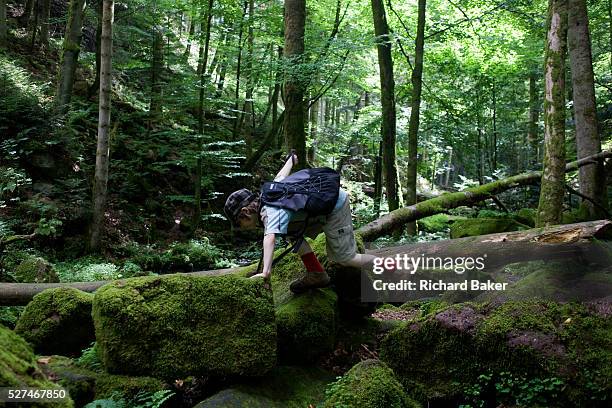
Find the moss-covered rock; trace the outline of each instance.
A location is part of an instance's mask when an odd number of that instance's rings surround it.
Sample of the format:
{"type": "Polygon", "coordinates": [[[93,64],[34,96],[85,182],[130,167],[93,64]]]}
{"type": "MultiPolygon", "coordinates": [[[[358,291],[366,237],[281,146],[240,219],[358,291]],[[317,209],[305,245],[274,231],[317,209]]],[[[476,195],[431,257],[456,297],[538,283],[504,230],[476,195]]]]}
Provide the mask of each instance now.
{"type": "Polygon", "coordinates": [[[450,231],[452,239],[472,236],[484,235],[488,234],[515,231],[529,228],[529,227],[509,218],[474,218],[454,221],[450,231]]]}
{"type": "Polygon", "coordinates": [[[301,408],[315,405],[323,399],[324,390],[327,384],[334,379],[333,375],[319,368],[309,367],[279,366],[266,376],[236,385],[231,388],[223,390],[198,404],[196,408],[231,407],[240,408],[238,407],[250,408],[254,407],[269,408],[301,408]]]}
{"type": "Polygon", "coordinates": [[[260,279],[247,279],[237,276],[227,275],[205,277],[185,276],[145,277],[113,282],[96,291],[93,304],[93,313],[98,351],[106,369],[112,374],[149,375],[164,379],[173,379],[194,375],[263,375],[276,364],[276,332],[272,297],[260,279]]]}
{"type": "Polygon", "coordinates": [[[337,295],[330,289],[315,289],[293,297],[277,307],[276,312],[276,318],[278,337],[279,358],[284,362],[310,362],[325,353],[333,350],[335,343],[337,313],[337,295]]]}
{"type": "Polygon", "coordinates": [[[325,408],[351,407],[370,408],[387,407],[392,408],[417,408],[421,406],[407,396],[401,384],[396,378],[392,370],[385,364],[378,360],[365,360],[356,365],[337,381],[331,384],[326,391],[326,398],[320,407],[325,408]]]}
{"type": "Polygon", "coordinates": [[[17,282],[26,283],[50,283],[59,282],[59,278],[52,264],[40,257],[29,256],[20,263],[14,270],[14,276],[17,282]]]}
{"type": "Polygon", "coordinates": [[[77,406],[82,406],[93,400],[104,399],[113,397],[120,399],[130,399],[134,397],[140,392],[155,392],[164,389],[165,385],[161,380],[149,377],[131,377],[119,375],[112,375],[102,371],[95,371],[77,365],[74,360],[61,356],[52,356],[45,359],[45,363],[41,365],[42,370],[49,376],[53,377],[58,384],[67,389],[77,406]]]}
{"type": "Polygon", "coordinates": [[[381,343],[381,357],[395,372],[403,385],[422,401],[433,401],[453,405],[479,402],[467,400],[476,386],[481,397],[500,405],[514,404],[516,400],[538,402],[537,406],[603,406],[612,395],[607,379],[612,376],[612,318],[593,311],[583,304],[564,304],[549,302],[528,301],[524,302],[508,302],[499,306],[468,304],[457,305],[408,323],[392,331],[381,343]],[[508,378],[512,378],[512,385],[508,385],[508,378]]]}
{"type": "Polygon", "coordinates": [[[529,208],[521,208],[516,214],[515,219],[520,223],[531,227],[535,227],[536,211],[535,209],[529,208]]]}
{"type": "MultiPolygon", "coordinates": [[[[0,325],[0,386],[4,387],[19,388],[30,387],[48,389],[60,389],[57,385],[47,379],[46,377],[38,367],[32,350],[25,340],[10,330],[0,325]]],[[[73,407],[74,403],[69,397],[67,399],[55,402],[52,406],[59,407],[73,407]]],[[[15,407],[46,407],[51,405],[47,403],[26,403],[22,404],[14,404],[15,407]]]]}
{"type": "Polygon", "coordinates": [[[93,295],[73,288],[52,288],[35,295],[32,301],[26,306],[17,323],[15,331],[32,344],[36,352],[42,354],[59,354],[66,355],[77,354],[94,340],[94,329],[91,314],[93,295]]]}

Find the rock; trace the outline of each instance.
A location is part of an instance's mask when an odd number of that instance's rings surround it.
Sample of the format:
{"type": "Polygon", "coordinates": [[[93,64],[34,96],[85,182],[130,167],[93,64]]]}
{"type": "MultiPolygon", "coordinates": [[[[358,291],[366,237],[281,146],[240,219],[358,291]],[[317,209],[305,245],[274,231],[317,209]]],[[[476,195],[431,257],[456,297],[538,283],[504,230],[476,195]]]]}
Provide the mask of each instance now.
{"type": "Polygon", "coordinates": [[[336,325],[337,295],[330,289],[316,289],[292,297],[287,301],[276,308],[276,319],[278,335],[278,343],[279,357],[282,362],[301,363],[310,363],[323,354],[332,351],[335,345],[336,325]]]}
{"type": "Polygon", "coordinates": [[[337,381],[328,387],[325,400],[319,407],[324,408],[349,407],[372,408],[384,407],[393,408],[417,408],[421,406],[407,396],[401,384],[396,378],[392,370],[383,362],[371,359],[360,362],[356,365],[337,381]]]}
{"type": "Polygon", "coordinates": [[[492,406],[509,406],[528,397],[540,406],[598,406],[610,398],[610,390],[605,379],[612,375],[612,339],[609,334],[612,330],[612,320],[595,314],[587,305],[536,301],[506,302],[497,306],[490,304],[465,304],[455,305],[409,322],[390,332],[381,345],[380,358],[392,368],[404,386],[421,402],[450,405],[475,404],[479,401],[470,400],[476,384],[492,406]],[[507,382],[509,377],[513,383],[504,393],[494,391],[507,382]],[[537,388],[536,384],[547,384],[553,380],[555,385],[537,388]],[[530,396],[523,395],[529,389],[530,396]]]}
{"type": "Polygon", "coordinates": [[[16,268],[14,272],[15,279],[20,283],[54,283],[59,282],[59,278],[52,264],[40,257],[29,256],[20,263],[16,268]]]}
{"type": "Polygon", "coordinates": [[[73,288],[52,288],[37,294],[30,303],[26,306],[17,323],[15,331],[30,343],[36,352],[42,354],[54,354],[71,355],[78,354],[94,340],[94,330],[91,313],[93,295],[73,288]]]}
{"type": "Polygon", "coordinates": [[[99,355],[107,371],[114,374],[141,375],[151,375],[158,378],[172,380],[189,376],[265,375],[276,363],[276,330],[272,297],[260,279],[247,279],[233,275],[204,277],[193,276],[144,277],[110,283],[97,290],[94,297],[93,314],[99,355]]]}
{"type": "Polygon", "coordinates": [[[77,365],[72,359],[61,356],[52,356],[42,359],[44,363],[38,363],[47,376],[52,378],[68,391],[77,406],[82,406],[94,400],[105,399],[113,397],[117,399],[132,399],[140,392],[155,392],[166,388],[161,380],[149,377],[132,377],[108,374],[102,371],[95,371],[77,365]]]}
{"type": "Polygon", "coordinates": [[[529,227],[514,220],[507,218],[470,218],[457,220],[451,224],[450,234],[452,239],[473,236],[483,235],[495,233],[515,231],[526,229],[529,227]]]}
{"type": "Polygon", "coordinates": [[[536,210],[531,208],[521,208],[517,213],[515,217],[518,222],[526,225],[531,227],[535,227],[536,210]]]}
{"type": "Polygon", "coordinates": [[[279,366],[266,376],[225,389],[197,404],[194,408],[232,407],[293,408],[300,408],[317,405],[323,398],[324,390],[327,384],[334,379],[333,375],[321,369],[314,367],[279,366]]]}
{"type": "MultiPolygon", "coordinates": [[[[38,368],[34,354],[32,350],[26,341],[10,330],[0,325],[0,386],[18,389],[29,387],[44,389],[60,389],[57,385],[47,379],[43,372],[38,368]]],[[[75,405],[69,396],[65,399],[56,401],[52,406],[60,408],[71,408],[75,405]]],[[[41,408],[50,406],[49,403],[44,403],[34,403],[14,404],[11,406],[20,407],[32,407],[41,408]]]]}

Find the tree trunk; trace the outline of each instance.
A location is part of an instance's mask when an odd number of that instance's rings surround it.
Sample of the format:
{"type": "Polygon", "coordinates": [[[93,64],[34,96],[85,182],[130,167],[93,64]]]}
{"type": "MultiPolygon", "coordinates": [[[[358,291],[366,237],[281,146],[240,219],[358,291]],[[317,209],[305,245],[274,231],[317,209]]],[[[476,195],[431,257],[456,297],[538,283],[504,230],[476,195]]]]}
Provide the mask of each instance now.
{"type": "Polygon", "coordinates": [[[99,91],[100,75],[100,56],[101,42],[102,20],[102,0],[98,0],[97,5],[97,18],[96,41],[96,71],[95,78],[93,83],[90,87],[88,91],[88,98],[90,98],[99,91]]]}
{"type": "Polygon", "coordinates": [[[0,47],[4,47],[7,42],[7,13],[6,0],[0,0],[0,47]]]}
{"type": "Polygon", "coordinates": [[[194,37],[195,31],[195,22],[196,20],[195,15],[197,14],[195,10],[195,2],[192,2],[192,6],[191,11],[189,25],[188,35],[186,48],[183,54],[183,59],[187,61],[190,55],[191,55],[191,51],[192,43],[194,37]]]}
{"type": "Polygon", "coordinates": [[[378,144],[378,152],[376,156],[374,178],[374,212],[378,218],[380,212],[380,206],[382,195],[382,164],[383,144],[382,139],[378,144]]]}
{"type": "Polygon", "coordinates": [[[222,96],[224,87],[226,72],[227,72],[228,58],[227,51],[225,51],[229,48],[230,40],[230,35],[225,35],[223,43],[223,51],[219,50],[216,52],[221,52],[217,69],[218,77],[217,81],[216,98],[220,98],[222,96]]]}
{"type": "Polygon", "coordinates": [[[567,44],[567,0],[549,0],[548,23],[548,31],[545,54],[545,89],[544,110],[545,134],[543,171],[537,219],[537,225],[542,226],[560,223],[565,186],[564,164],[565,160],[565,63],[567,44]]]}
{"type": "MultiPolygon", "coordinates": [[[[426,0],[419,0],[418,5],[418,16],[417,31],[415,43],[415,61],[411,77],[412,87],[412,93],[411,112],[408,133],[408,155],[407,178],[407,205],[412,205],[417,203],[417,175],[418,163],[417,159],[418,143],[418,134],[420,119],[420,112],[423,68],[424,46],[424,37],[426,6],[426,0]]],[[[411,235],[416,234],[416,223],[407,223],[407,232],[411,235]]]]}
{"type": "Polygon", "coordinates": [[[37,0],[26,0],[26,2],[24,6],[24,12],[20,19],[20,26],[25,27],[29,27],[30,19],[31,19],[34,8],[36,1],[37,0]]]}
{"type": "Polygon", "coordinates": [[[40,4],[39,6],[40,18],[40,42],[43,47],[48,48],[49,46],[49,30],[50,8],[50,4],[51,0],[39,0],[40,4]]]}
{"type": "MultiPolygon", "coordinates": [[[[569,0],[568,19],[568,44],[571,67],[573,90],[573,104],[575,115],[577,155],[578,159],[595,154],[601,151],[601,143],[598,133],[597,112],[595,96],[594,79],[591,50],[591,45],[586,0],[569,0]]],[[[579,170],[579,177],[580,193],[593,199],[603,207],[607,209],[607,189],[603,164],[600,162],[593,166],[584,167],[579,170]]],[[[605,217],[604,213],[590,201],[583,200],[582,205],[593,219],[605,217]]]]}
{"type": "Polygon", "coordinates": [[[242,42],[244,30],[244,19],[246,15],[247,11],[248,4],[248,0],[244,1],[242,16],[240,20],[240,24],[238,42],[236,73],[236,80],[234,110],[234,115],[236,115],[234,120],[233,133],[233,140],[236,140],[239,132],[239,127],[241,118],[241,114],[238,112],[240,95],[240,82],[241,78],[242,58],[242,49],[243,47],[242,42]]]}
{"type": "Polygon", "coordinates": [[[382,122],[381,131],[383,143],[383,167],[385,180],[386,192],[390,211],[399,208],[399,199],[398,174],[396,162],[396,112],[395,107],[393,63],[391,52],[391,41],[384,8],[382,0],[371,0],[375,33],[377,40],[378,59],[380,70],[381,96],[382,112],[382,122]]]}
{"type": "Polygon", "coordinates": [[[535,166],[539,161],[539,151],[538,128],[538,106],[536,82],[536,74],[535,70],[531,70],[529,74],[529,113],[528,136],[528,142],[529,146],[528,153],[528,162],[530,167],[535,166]]]}
{"type": "MultiPolygon", "coordinates": [[[[367,252],[378,257],[393,257],[397,254],[404,254],[414,258],[443,255],[450,257],[478,257],[485,253],[490,254],[485,264],[487,272],[512,263],[530,261],[539,259],[564,258],[581,255],[584,244],[589,244],[594,239],[606,238],[612,229],[612,223],[606,219],[587,222],[488,235],[430,242],[383,248],[367,252]],[[551,246],[550,242],[558,245],[551,246]],[[525,245],[529,245],[527,251],[525,245]]],[[[51,288],[73,288],[87,292],[92,292],[113,281],[96,281],[94,282],[47,283],[3,283],[0,287],[0,306],[10,306],[27,305],[36,294],[51,288]]],[[[240,273],[243,267],[162,275],[163,277],[184,276],[217,276],[240,273]]],[[[126,282],[133,278],[120,280],[126,282]]]]}
{"type": "Polygon", "coordinates": [[[246,156],[247,158],[251,156],[253,152],[254,112],[254,107],[253,96],[255,83],[254,66],[253,62],[254,54],[254,0],[249,0],[248,34],[247,41],[247,59],[246,63],[247,79],[245,97],[244,112],[245,126],[244,133],[246,148],[246,156]]]}
{"type": "MultiPolygon", "coordinates": [[[[459,192],[444,194],[429,200],[423,201],[411,206],[398,209],[356,230],[367,241],[372,241],[379,237],[389,234],[406,223],[436,214],[445,212],[450,209],[483,201],[501,192],[521,186],[537,184],[542,178],[542,171],[519,174],[459,192]]],[[[612,151],[604,151],[604,152],[566,164],[564,171],[572,171],[586,165],[592,165],[594,161],[612,157],[612,151]]]]}
{"type": "Polygon", "coordinates": [[[69,5],[65,36],[63,43],[63,48],[59,72],[58,86],[56,96],[56,103],[59,109],[64,111],[70,102],[74,83],[75,75],[80,49],[84,9],[86,5],[86,0],[71,0],[69,5]]]}
{"type": "Polygon", "coordinates": [[[285,79],[284,92],[285,115],[284,122],[284,134],[287,148],[295,149],[297,155],[299,168],[303,168],[306,163],[306,139],[304,118],[305,114],[304,97],[304,80],[300,74],[300,68],[304,61],[304,43],[306,12],[306,0],[285,0],[284,19],[284,56],[287,67],[287,75],[285,79]]]}
{"type": "Polygon", "coordinates": [[[492,118],[493,130],[491,147],[492,151],[491,156],[492,160],[491,161],[492,165],[491,172],[493,173],[497,168],[497,146],[498,142],[497,123],[497,101],[496,84],[495,79],[493,79],[492,90],[492,118]]]}
{"type": "Polygon", "coordinates": [[[163,49],[164,41],[163,32],[160,26],[154,26],[153,31],[152,58],[151,69],[151,90],[149,115],[150,127],[160,120],[162,111],[162,98],[163,86],[161,77],[164,66],[163,49]]]}
{"type": "Polygon", "coordinates": [[[99,116],[95,173],[93,191],[93,219],[91,230],[90,248],[95,251],[99,250],[101,246],[105,211],[106,207],[110,149],[110,127],[111,105],[112,71],[112,29],[114,14],[114,0],[103,0],[103,16],[101,38],[101,65],[99,107],[99,116]]]}
{"type": "Polygon", "coordinates": [[[308,151],[308,160],[312,165],[315,160],[316,154],[317,136],[318,132],[319,104],[320,106],[319,100],[316,100],[312,105],[310,111],[310,119],[309,117],[310,125],[310,138],[311,146],[308,151]]]}
{"type": "Polygon", "coordinates": [[[204,101],[205,89],[208,82],[206,78],[208,54],[211,34],[212,11],[214,0],[209,0],[205,19],[202,17],[202,23],[206,28],[202,27],[204,38],[201,40],[200,49],[203,49],[201,63],[202,69],[200,73],[200,84],[198,110],[198,147],[196,165],[195,196],[196,203],[194,224],[197,228],[201,219],[201,182],[203,173],[202,164],[202,140],[204,132],[204,101]]]}

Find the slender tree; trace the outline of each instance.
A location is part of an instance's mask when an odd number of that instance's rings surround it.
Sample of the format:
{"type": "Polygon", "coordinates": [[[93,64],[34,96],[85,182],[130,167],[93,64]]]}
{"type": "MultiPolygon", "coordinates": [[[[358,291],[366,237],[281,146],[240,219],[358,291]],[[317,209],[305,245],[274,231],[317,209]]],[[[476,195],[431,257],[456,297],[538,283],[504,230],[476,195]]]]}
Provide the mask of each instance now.
{"type": "Polygon", "coordinates": [[[544,81],[545,85],[544,112],[545,131],[544,148],[544,157],[540,196],[537,217],[537,224],[541,226],[557,224],[561,221],[565,179],[565,62],[567,47],[567,0],[549,0],[547,28],[547,37],[545,51],[544,81]]]}
{"type": "MultiPolygon", "coordinates": [[[[573,91],[573,106],[575,116],[577,155],[579,159],[601,152],[601,144],[598,132],[597,113],[595,95],[594,78],[590,36],[586,0],[568,0],[568,44],[571,68],[573,91]]],[[[599,162],[593,165],[580,168],[579,175],[580,193],[599,203],[599,207],[587,200],[583,200],[582,204],[592,218],[605,218],[606,214],[600,208],[607,208],[607,191],[603,163],[599,162]]]]}
{"type": "Polygon", "coordinates": [[[69,5],[65,36],[63,41],[61,61],[59,71],[58,85],[56,95],[56,103],[60,110],[65,110],[66,106],[70,103],[80,49],[84,11],[86,4],[86,0],[71,0],[69,5]]]}
{"type": "Polygon", "coordinates": [[[5,45],[7,41],[7,15],[6,0],[0,0],[0,46],[5,46],[5,45]]]}
{"type": "Polygon", "coordinates": [[[162,112],[163,85],[162,80],[162,73],[164,66],[164,56],[163,52],[164,40],[162,26],[156,25],[153,29],[152,58],[151,69],[151,80],[150,113],[150,123],[151,125],[159,120],[162,112]]]}
{"type": "Polygon", "coordinates": [[[536,70],[531,70],[529,74],[529,110],[528,133],[528,142],[529,146],[528,153],[528,162],[531,167],[535,166],[539,159],[538,123],[539,112],[536,82],[536,70]]]}
{"type": "MultiPolygon", "coordinates": [[[[408,132],[408,156],[407,179],[407,205],[412,205],[417,203],[417,168],[418,132],[420,120],[420,114],[422,83],[424,48],[425,17],[426,9],[426,0],[419,0],[418,5],[418,11],[417,32],[415,42],[415,61],[411,77],[412,89],[411,113],[408,132]]],[[[407,231],[412,234],[416,233],[416,223],[412,222],[407,224],[407,231]]]]}
{"type": "Polygon", "coordinates": [[[197,154],[196,167],[195,195],[196,207],[194,225],[198,225],[201,219],[201,182],[203,173],[202,164],[202,140],[204,132],[204,118],[205,114],[204,107],[205,91],[207,82],[207,69],[208,55],[211,33],[212,12],[214,0],[209,0],[207,8],[203,16],[202,21],[203,28],[201,34],[200,47],[203,51],[201,55],[202,57],[200,62],[202,69],[199,75],[200,82],[199,87],[198,120],[198,131],[199,145],[197,154]]]}
{"type": "Polygon", "coordinates": [[[242,68],[242,56],[243,40],[242,42],[244,31],[244,21],[247,11],[248,4],[248,0],[244,1],[242,16],[240,20],[239,28],[238,45],[237,55],[236,74],[236,80],[235,93],[234,112],[236,116],[234,120],[233,133],[232,133],[234,141],[237,137],[239,132],[239,128],[241,117],[238,113],[240,93],[241,70],[242,68]]]}
{"type": "Polygon", "coordinates": [[[90,98],[99,91],[100,73],[100,54],[101,42],[102,20],[102,0],[97,0],[96,11],[97,17],[96,40],[96,69],[95,78],[93,82],[88,91],[88,97],[90,98]]]}
{"type": "Polygon", "coordinates": [[[380,70],[382,116],[381,132],[383,145],[383,153],[382,157],[386,191],[390,211],[399,208],[400,201],[399,197],[398,174],[396,162],[396,117],[395,98],[394,94],[395,84],[393,70],[393,64],[391,52],[391,41],[389,37],[389,30],[386,18],[384,6],[382,0],[371,0],[375,33],[377,40],[378,59],[380,70]]]}
{"type": "Polygon", "coordinates": [[[244,122],[245,126],[244,130],[244,134],[246,145],[246,154],[247,158],[251,156],[253,152],[254,111],[254,105],[253,96],[255,84],[254,63],[253,65],[254,53],[254,0],[249,0],[249,8],[247,46],[246,65],[247,79],[244,108],[244,122]]]}
{"type": "Polygon", "coordinates": [[[300,168],[306,164],[306,149],[304,92],[304,80],[300,74],[300,69],[303,63],[305,47],[304,43],[306,12],[306,0],[285,0],[284,21],[284,57],[288,66],[288,72],[285,78],[284,91],[284,103],[285,107],[284,120],[284,136],[287,147],[295,149],[297,154],[300,168]]]}
{"type": "Polygon", "coordinates": [[[39,7],[40,19],[39,17],[40,25],[40,42],[43,47],[48,48],[49,46],[49,32],[50,10],[50,6],[51,0],[39,0],[39,7]]]}
{"type": "Polygon", "coordinates": [[[112,34],[114,14],[114,0],[103,0],[103,14],[101,38],[101,65],[99,107],[99,114],[96,161],[93,191],[93,219],[91,230],[90,246],[92,250],[99,250],[101,246],[104,217],[106,206],[110,151],[110,122],[111,116],[112,58],[112,34]]]}

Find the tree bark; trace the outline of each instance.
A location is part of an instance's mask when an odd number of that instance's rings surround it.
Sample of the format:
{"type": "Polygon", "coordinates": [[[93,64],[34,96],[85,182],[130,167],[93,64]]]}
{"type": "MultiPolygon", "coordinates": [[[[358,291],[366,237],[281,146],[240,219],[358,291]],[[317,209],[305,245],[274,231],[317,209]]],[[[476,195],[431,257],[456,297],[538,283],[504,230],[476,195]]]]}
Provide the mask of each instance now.
{"type": "Polygon", "coordinates": [[[492,149],[491,156],[491,173],[495,172],[497,168],[497,147],[498,141],[497,118],[497,102],[496,83],[494,77],[492,87],[492,122],[493,128],[491,148],[492,149]]]}
{"type": "Polygon", "coordinates": [[[191,4],[191,11],[189,25],[187,41],[186,48],[183,54],[183,59],[187,61],[190,55],[191,55],[191,51],[192,43],[194,37],[195,31],[195,22],[196,20],[195,15],[197,14],[195,10],[195,0],[191,4]]]}
{"type": "MultiPolygon", "coordinates": [[[[414,257],[443,254],[452,257],[478,257],[484,253],[488,255],[486,265],[487,270],[495,269],[510,263],[531,261],[539,259],[564,258],[582,254],[580,244],[588,244],[593,238],[597,239],[606,238],[612,229],[612,222],[605,220],[593,221],[520,231],[421,243],[384,248],[367,252],[378,257],[392,257],[399,253],[414,257]],[[550,242],[558,245],[551,246],[550,242]]],[[[0,306],[10,306],[27,305],[36,294],[51,288],[68,287],[88,292],[92,292],[113,281],[96,281],[94,282],[48,283],[1,283],[0,288],[0,306]]],[[[224,269],[162,275],[162,277],[181,276],[216,276],[240,273],[243,268],[228,268],[224,269]]],[[[130,278],[119,280],[125,282],[130,278]]]]}
{"type": "Polygon", "coordinates": [[[528,153],[528,162],[531,168],[539,162],[539,151],[538,128],[538,106],[536,82],[536,74],[535,70],[531,70],[529,74],[529,113],[528,136],[528,142],[529,146],[528,153]]]}
{"type": "Polygon", "coordinates": [[[207,69],[208,55],[211,33],[212,11],[214,0],[209,0],[205,16],[202,20],[202,24],[205,25],[205,30],[202,26],[204,38],[201,40],[200,49],[203,49],[202,56],[200,61],[202,69],[199,75],[200,81],[198,111],[198,148],[196,164],[195,199],[196,204],[194,225],[198,226],[201,219],[201,182],[203,173],[202,164],[202,140],[204,132],[204,100],[205,90],[207,83],[207,69]]]}
{"type": "Polygon", "coordinates": [[[101,64],[98,131],[95,173],[93,191],[93,219],[91,230],[90,248],[95,251],[99,250],[101,246],[104,220],[104,213],[106,208],[110,150],[111,93],[112,89],[112,28],[114,16],[114,0],[103,0],[103,16],[101,38],[101,64]]]}
{"type": "MultiPolygon", "coordinates": [[[[577,154],[578,159],[592,155],[601,151],[601,144],[598,132],[597,113],[595,96],[594,77],[586,0],[568,0],[568,44],[572,75],[573,103],[575,117],[577,154]]],[[[584,167],[579,170],[579,177],[580,193],[595,200],[602,208],[607,208],[607,188],[603,163],[599,163],[593,166],[584,167]]],[[[607,216],[601,209],[589,201],[583,200],[581,206],[588,211],[589,216],[595,219],[607,216]]]]}
{"type": "Polygon", "coordinates": [[[40,2],[39,6],[40,18],[40,42],[43,47],[48,48],[49,46],[49,30],[50,8],[50,0],[39,0],[40,2]]]}
{"type": "Polygon", "coordinates": [[[7,42],[7,13],[6,0],[0,0],[0,47],[4,47],[7,42]]]}
{"type": "Polygon", "coordinates": [[[246,156],[247,158],[251,156],[253,152],[253,132],[255,127],[254,124],[254,105],[253,96],[255,84],[254,66],[253,62],[254,56],[254,0],[249,0],[249,8],[247,46],[247,59],[246,63],[247,79],[245,97],[244,112],[245,126],[244,133],[246,148],[246,156]]]}
{"type": "MultiPolygon", "coordinates": [[[[542,171],[519,174],[459,192],[444,194],[408,207],[398,209],[356,230],[366,241],[372,241],[379,237],[389,234],[406,223],[436,214],[445,212],[450,209],[461,206],[474,204],[486,200],[499,193],[516,187],[535,184],[542,179],[542,171]]],[[[605,151],[598,154],[569,163],[565,167],[564,172],[572,171],[586,165],[591,165],[597,161],[612,157],[612,151],[605,151]]]]}
{"type": "Polygon", "coordinates": [[[26,2],[24,6],[24,12],[20,19],[20,26],[25,27],[29,27],[29,23],[32,16],[32,12],[34,11],[34,6],[36,2],[36,0],[26,0],[26,2]]]}
{"type": "Polygon", "coordinates": [[[371,0],[375,33],[377,40],[378,59],[380,70],[382,117],[381,133],[383,142],[383,166],[387,198],[389,205],[389,209],[392,211],[399,208],[399,197],[398,174],[396,162],[396,112],[395,105],[393,63],[391,52],[391,41],[389,37],[389,30],[382,0],[371,0]]]}
{"type": "Polygon", "coordinates": [[[314,163],[316,155],[316,150],[318,129],[319,115],[319,108],[320,104],[319,100],[315,100],[310,109],[310,119],[309,117],[310,125],[310,138],[311,146],[308,151],[308,160],[311,164],[314,163]]]}
{"type": "Polygon", "coordinates": [[[88,98],[90,98],[99,91],[100,77],[100,58],[101,42],[102,20],[102,0],[98,0],[96,8],[97,19],[96,38],[96,65],[95,67],[96,71],[95,78],[93,83],[90,87],[88,91],[88,98]]]}
{"type": "Polygon", "coordinates": [[[163,60],[163,51],[164,41],[163,32],[160,26],[155,26],[153,30],[152,57],[151,70],[151,89],[149,115],[150,127],[160,119],[162,111],[162,98],[163,86],[161,77],[162,75],[164,61],[163,60]]]}
{"type": "Polygon", "coordinates": [[[548,29],[545,53],[545,87],[544,110],[545,133],[543,170],[537,218],[537,225],[542,226],[560,223],[564,193],[565,177],[564,171],[565,151],[565,64],[567,45],[567,0],[549,0],[548,23],[548,29]]]}
{"type": "Polygon", "coordinates": [[[247,11],[248,4],[248,0],[244,1],[242,16],[240,20],[238,43],[237,57],[236,74],[236,79],[234,110],[234,115],[236,115],[234,120],[233,133],[233,140],[236,140],[239,132],[239,128],[241,115],[238,111],[240,104],[239,97],[240,99],[240,83],[241,79],[242,57],[242,50],[243,46],[242,42],[244,30],[244,19],[246,15],[247,11]]]}
{"type": "Polygon", "coordinates": [[[75,76],[76,69],[80,50],[84,10],[86,5],[86,0],[71,0],[69,5],[65,36],[63,43],[63,48],[59,72],[58,86],[56,96],[56,104],[61,111],[65,110],[71,99],[75,76]]]}
{"type": "MultiPolygon", "coordinates": [[[[418,143],[418,132],[419,128],[423,69],[424,45],[425,16],[426,12],[426,0],[419,0],[418,5],[418,12],[417,33],[415,41],[415,61],[411,77],[412,87],[412,93],[411,112],[408,133],[408,155],[407,178],[407,205],[412,205],[417,203],[417,175],[418,163],[417,159],[418,143]]],[[[407,232],[412,235],[416,234],[416,223],[407,223],[407,232]]]]}
{"type": "Polygon", "coordinates": [[[298,159],[298,167],[303,168],[306,163],[306,139],[304,118],[305,114],[304,99],[305,85],[300,70],[304,61],[304,45],[306,10],[306,0],[285,0],[284,17],[284,57],[286,61],[287,71],[284,87],[284,103],[285,107],[284,124],[284,137],[288,148],[295,149],[298,159]]]}

